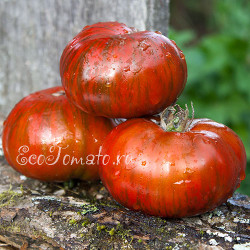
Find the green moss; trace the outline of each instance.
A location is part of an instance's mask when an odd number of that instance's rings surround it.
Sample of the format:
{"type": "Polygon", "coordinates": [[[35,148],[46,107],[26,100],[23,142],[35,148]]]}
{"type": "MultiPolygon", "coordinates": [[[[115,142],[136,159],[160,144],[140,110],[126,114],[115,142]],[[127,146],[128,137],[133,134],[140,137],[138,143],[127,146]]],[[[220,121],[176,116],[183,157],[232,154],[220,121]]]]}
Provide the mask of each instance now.
{"type": "Polygon", "coordinates": [[[100,231],[104,230],[106,227],[105,225],[101,225],[97,224],[97,230],[100,231]]]}
{"type": "Polygon", "coordinates": [[[82,227],[84,227],[88,225],[89,223],[90,225],[90,221],[87,219],[82,222],[82,227]]]}
{"type": "Polygon", "coordinates": [[[95,205],[91,204],[84,204],[83,206],[83,210],[81,212],[82,215],[84,215],[88,213],[93,213],[99,210],[95,205]]]}
{"type": "Polygon", "coordinates": [[[202,230],[200,230],[199,233],[201,236],[201,238],[204,234],[204,231],[202,230]]]}
{"type": "Polygon", "coordinates": [[[121,205],[117,204],[110,204],[112,203],[102,201],[102,202],[97,203],[98,205],[112,208],[117,209],[117,208],[121,208],[121,205]]]}
{"type": "Polygon", "coordinates": [[[122,225],[119,223],[116,228],[117,234],[122,237],[123,240],[125,241],[129,239],[130,239],[130,243],[131,242],[133,241],[133,237],[131,233],[130,234],[131,230],[124,229],[122,225]]]}
{"type": "Polygon", "coordinates": [[[16,233],[20,233],[21,231],[21,227],[17,225],[14,223],[12,223],[12,224],[8,226],[0,225],[0,229],[4,231],[16,233]]]}
{"type": "Polygon", "coordinates": [[[73,217],[69,222],[70,225],[75,225],[77,222],[73,217]]]}
{"type": "Polygon", "coordinates": [[[19,198],[23,196],[23,190],[22,186],[20,187],[21,193],[16,192],[12,190],[12,186],[10,186],[9,190],[5,191],[1,193],[0,194],[0,208],[7,206],[16,202],[19,198]]]}
{"type": "Polygon", "coordinates": [[[72,189],[75,185],[75,181],[74,180],[70,180],[63,183],[65,189],[67,190],[68,189],[72,189]]]}
{"type": "Polygon", "coordinates": [[[109,235],[112,236],[115,234],[115,228],[113,228],[109,231],[109,235]]]}
{"type": "MultiPolygon", "coordinates": [[[[1,224],[0,226],[0,230],[12,233],[17,234],[22,232],[23,233],[25,227],[26,229],[26,224],[24,221],[20,223],[11,222],[13,223],[6,225],[1,224]]],[[[45,241],[49,241],[50,239],[45,233],[34,229],[29,233],[32,235],[34,236],[32,237],[39,237],[45,240],[45,241]]]]}

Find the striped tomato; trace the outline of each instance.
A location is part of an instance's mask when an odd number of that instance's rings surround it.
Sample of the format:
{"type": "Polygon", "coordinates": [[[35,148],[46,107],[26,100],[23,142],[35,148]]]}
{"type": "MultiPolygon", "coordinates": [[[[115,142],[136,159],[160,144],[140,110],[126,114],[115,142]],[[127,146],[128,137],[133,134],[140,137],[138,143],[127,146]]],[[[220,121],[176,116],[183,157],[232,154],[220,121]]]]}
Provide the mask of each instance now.
{"type": "Polygon", "coordinates": [[[114,126],[113,121],[107,118],[91,116],[83,112],[68,101],[62,87],[55,87],[34,93],[21,100],[14,108],[9,115],[4,124],[3,137],[3,147],[5,156],[9,164],[15,169],[21,173],[29,177],[45,181],[65,181],[74,178],[85,180],[91,180],[98,179],[98,159],[93,157],[98,154],[100,145],[102,144],[105,137],[114,126]]]}
{"type": "Polygon", "coordinates": [[[170,40],[159,32],[155,32],[143,31],[139,32],[121,23],[115,22],[105,22],[87,26],[66,46],[61,57],[60,64],[60,71],[62,82],[68,97],[71,101],[85,112],[106,117],[121,117],[128,118],[154,114],[158,113],[175,101],[184,89],[186,83],[187,71],[185,58],[182,52],[177,46],[174,41],[170,40]]]}
{"type": "Polygon", "coordinates": [[[128,208],[141,211],[151,215],[166,217],[181,217],[198,215],[213,209],[227,200],[239,186],[241,181],[245,178],[246,156],[244,147],[239,137],[228,127],[208,119],[182,120],[175,117],[166,125],[162,120],[161,127],[149,120],[140,118],[129,120],[119,125],[107,136],[103,146],[102,155],[109,155],[109,161],[102,162],[99,172],[101,180],[116,201],[128,208]],[[181,120],[187,122],[181,122],[183,126],[178,125],[181,120]]]}

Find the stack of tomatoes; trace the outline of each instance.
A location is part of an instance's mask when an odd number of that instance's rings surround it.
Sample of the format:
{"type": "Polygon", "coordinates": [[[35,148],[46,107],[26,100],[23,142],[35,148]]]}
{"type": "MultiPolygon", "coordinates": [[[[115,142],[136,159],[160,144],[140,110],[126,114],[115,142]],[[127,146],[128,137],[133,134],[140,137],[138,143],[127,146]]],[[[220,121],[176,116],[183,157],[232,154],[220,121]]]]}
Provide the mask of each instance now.
{"type": "Polygon", "coordinates": [[[175,102],[185,87],[187,76],[187,69],[184,55],[177,45],[159,32],[139,31],[117,22],[105,22],[86,26],[66,47],[62,54],[60,62],[60,73],[63,87],[55,87],[34,93],[21,100],[13,109],[4,123],[3,146],[6,159],[12,167],[26,176],[45,181],[64,181],[74,178],[84,180],[94,180],[100,178],[107,189],[116,201],[128,208],[142,211],[148,214],[165,217],[180,217],[197,215],[213,209],[228,199],[239,186],[241,181],[245,178],[246,154],[241,140],[230,128],[208,119],[199,119],[189,118],[188,111],[180,108],[175,102]],[[114,118],[126,118],[119,121],[114,118]]]}

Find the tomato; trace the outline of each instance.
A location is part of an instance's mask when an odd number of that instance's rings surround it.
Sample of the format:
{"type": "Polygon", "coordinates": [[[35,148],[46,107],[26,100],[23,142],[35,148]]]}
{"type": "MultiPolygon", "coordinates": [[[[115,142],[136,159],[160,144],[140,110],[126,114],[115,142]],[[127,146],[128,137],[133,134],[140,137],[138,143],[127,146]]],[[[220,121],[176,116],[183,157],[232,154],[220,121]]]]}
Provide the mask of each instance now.
{"type": "Polygon", "coordinates": [[[105,137],[111,130],[114,126],[113,121],[107,118],[101,117],[94,117],[83,112],[68,101],[62,87],[55,87],[34,93],[24,98],[16,105],[7,118],[4,124],[3,135],[3,148],[5,156],[9,164],[15,169],[21,173],[29,177],[45,181],[66,181],[72,178],[87,180],[94,180],[99,178],[98,171],[98,161],[96,157],[95,161],[91,155],[97,155],[105,137]]]}
{"type": "Polygon", "coordinates": [[[107,189],[116,201],[128,208],[156,216],[177,218],[197,215],[212,210],[227,200],[239,186],[241,181],[245,178],[246,156],[244,147],[239,137],[229,128],[224,125],[208,119],[190,119],[182,132],[177,132],[173,125],[174,130],[166,131],[155,123],[146,119],[138,118],[128,120],[114,128],[107,137],[103,145],[102,154],[108,156],[109,161],[102,162],[99,168],[100,178],[107,189]]]}
{"type": "Polygon", "coordinates": [[[141,31],[137,31],[133,28],[129,28],[124,24],[116,22],[104,22],[87,26],[67,45],[62,54],[60,61],[60,72],[63,86],[68,97],[72,102],[84,111],[90,114],[116,118],[132,118],[156,114],[160,112],[170,104],[174,103],[185,87],[187,76],[187,68],[185,58],[182,52],[177,46],[174,41],[170,40],[159,32],[141,31]]]}

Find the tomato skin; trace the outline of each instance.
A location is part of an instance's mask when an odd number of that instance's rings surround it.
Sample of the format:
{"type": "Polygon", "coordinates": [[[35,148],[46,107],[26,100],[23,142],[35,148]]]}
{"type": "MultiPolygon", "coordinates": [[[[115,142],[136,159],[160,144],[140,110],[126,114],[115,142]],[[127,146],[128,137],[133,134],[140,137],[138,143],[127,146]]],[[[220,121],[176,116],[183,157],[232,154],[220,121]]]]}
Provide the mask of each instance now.
{"type": "Polygon", "coordinates": [[[160,112],[175,101],[184,89],[187,77],[187,68],[185,58],[182,52],[173,41],[158,33],[146,31],[137,32],[121,23],[115,22],[104,22],[87,26],[67,45],[62,54],[60,61],[60,73],[63,85],[68,97],[73,103],[84,111],[91,114],[115,118],[130,118],[156,114],[160,112]]]}
{"type": "Polygon", "coordinates": [[[226,126],[207,119],[194,119],[188,132],[166,132],[158,125],[145,119],[131,119],[119,125],[107,136],[103,146],[102,154],[110,155],[110,160],[107,165],[101,164],[99,170],[101,180],[116,201],[128,208],[141,211],[154,216],[178,218],[197,215],[211,210],[223,203],[231,196],[245,177],[246,155],[244,147],[239,137],[230,129],[226,126]],[[121,160],[117,162],[117,155],[121,160]]]}
{"type": "Polygon", "coordinates": [[[100,147],[106,135],[111,131],[114,126],[113,120],[101,117],[94,117],[83,112],[68,101],[65,95],[63,88],[60,86],[44,90],[31,94],[20,101],[13,109],[7,118],[4,124],[3,135],[3,148],[5,156],[8,162],[13,168],[26,176],[44,181],[66,181],[73,178],[85,180],[94,180],[99,178],[98,171],[97,160],[94,165],[87,165],[80,162],[76,163],[82,156],[85,163],[86,156],[90,154],[97,155],[100,147]],[[73,156],[76,160],[71,162],[73,156]]]}

